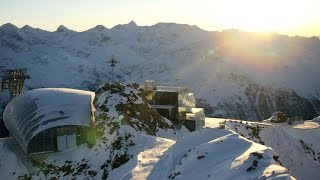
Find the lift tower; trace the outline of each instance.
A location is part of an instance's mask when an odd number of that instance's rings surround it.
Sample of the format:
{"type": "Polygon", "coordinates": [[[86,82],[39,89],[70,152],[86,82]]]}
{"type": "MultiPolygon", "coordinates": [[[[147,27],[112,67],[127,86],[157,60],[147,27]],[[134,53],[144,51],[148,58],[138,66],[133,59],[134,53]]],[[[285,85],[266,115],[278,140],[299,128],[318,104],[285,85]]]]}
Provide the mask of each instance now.
{"type": "Polygon", "coordinates": [[[112,73],[111,71],[112,75],[112,83],[116,82],[115,81],[115,76],[114,69],[116,65],[119,61],[116,60],[112,54],[112,58],[108,61],[105,63],[109,63],[112,69],[112,73]]]}
{"type": "Polygon", "coordinates": [[[3,71],[2,69],[3,75],[1,76],[2,78],[1,87],[1,91],[8,89],[10,95],[10,99],[11,99],[20,94],[22,90],[24,83],[25,79],[30,79],[30,76],[27,75],[26,70],[27,69],[4,69],[3,71]]]}

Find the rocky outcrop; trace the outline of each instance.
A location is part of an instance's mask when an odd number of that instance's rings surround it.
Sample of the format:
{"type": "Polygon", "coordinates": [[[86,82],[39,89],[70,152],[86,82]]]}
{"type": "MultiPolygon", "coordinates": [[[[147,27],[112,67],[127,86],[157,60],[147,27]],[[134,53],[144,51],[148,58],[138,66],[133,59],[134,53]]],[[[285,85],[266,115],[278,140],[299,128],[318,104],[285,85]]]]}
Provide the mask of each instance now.
{"type": "Polygon", "coordinates": [[[170,122],[164,118],[148,104],[147,100],[145,96],[144,91],[138,84],[129,84],[125,85],[121,83],[117,83],[115,84],[107,84],[99,88],[96,92],[96,97],[94,101],[94,104],[96,108],[96,121],[99,131],[107,126],[108,128],[113,127],[115,128],[121,125],[128,125],[138,131],[141,131],[149,135],[157,135],[158,129],[171,129],[173,128],[170,122]]]}

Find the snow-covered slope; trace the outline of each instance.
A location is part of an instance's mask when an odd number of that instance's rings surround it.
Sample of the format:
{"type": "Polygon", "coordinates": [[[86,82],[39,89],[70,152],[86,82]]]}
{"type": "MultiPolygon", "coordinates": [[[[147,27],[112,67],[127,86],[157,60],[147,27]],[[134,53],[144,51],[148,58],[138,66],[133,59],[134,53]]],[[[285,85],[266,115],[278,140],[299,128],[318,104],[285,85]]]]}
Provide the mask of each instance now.
{"type": "Polygon", "coordinates": [[[6,179],[15,179],[19,177],[38,179],[143,179],[193,179],[197,178],[204,179],[255,179],[259,178],[286,179],[293,179],[286,168],[280,166],[276,160],[272,149],[245,139],[232,131],[215,128],[207,128],[200,131],[189,133],[186,129],[174,130],[170,121],[162,117],[149,105],[142,89],[136,84],[130,84],[126,85],[118,83],[104,85],[97,90],[94,102],[96,109],[96,125],[98,142],[91,148],[84,144],[74,149],[53,154],[46,159],[40,164],[27,162],[25,154],[19,153],[18,148],[14,148],[14,140],[10,138],[0,139],[0,154],[8,154],[8,156],[0,156],[0,173],[5,175],[6,179]],[[7,166],[5,161],[9,161],[11,165],[7,166]]]}
{"type": "MultiPolygon", "coordinates": [[[[319,179],[320,159],[320,144],[319,146],[320,134],[319,124],[314,120],[311,126],[309,121],[306,126],[302,124],[305,122],[296,123],[292,125],[277,123],[260,123],[243,121],[227,120],[226,123],[226,128],[233,130],[246,138],[272,148],[278,155],[278,160],[283,166],[287,167],[292,175],[298,179],[319,179]]],[[[213,119],[209,121],[222,121],[220,120],[213,119]]]]}
{"type": "Polygon", "coordinates": [[[1,153],[0,161],[0,165],[1,179],[18,179],[18,177],[28,173],[28,171],[27,169],[19,158],[17,154],[15,154],[11,148],[10,144],[12,144],[12,139],[10,138],[0,138],[0,155],[1,153]]]}
{"type": "MultiPolygon", "coordinates": [[[[31,178],[36,178],[49,179],[54,177],[60,179],[83,179],[87,178],[92,179],[135,179],[139,180],[144,179],[186,179],[190,180],[198,178],[203,179],[241,179],[245,180],[250,179],[293,179],[290,175],[287,169],[279,165],[274,159],[275,156],[273,150],[265,146],[249,141],[230,131],[213,128],[189,134],[176,140],[167,139],[151,136],[141,133],[130,131],[135,137],[131,139],[136,144],[130,147],[128,151],[131,155],[130,160],[119,166],[105,170],[115,162],[107,160],[113,155],[110,154],[111,150],[106,146],[98,146],[91,149],[84,145],[70,151],[61,153],[54,154],[38,167],[37,172],[31,178]]],[[[19,176],[24,176],[27,172],[26,168],[18,161],[12,161],[18,159],[14,154],[3,147],[0,152],[10,154],[10,156],[0,156],[1,162],[7,161],[12,162],[9,167],[1,163],[0,172],[5,175],[6,179],[15,179],[19,176]]],[[[130,130],[126,128],[120,128],[123,130],[130,130]]]]}
{"type": "Polygon", "coordinates": [[[273,150],[265,146],[254,143],[245,139],[231,131],[207,128],[199,132],[195,132],[188,134],[179,140],[164,154],[160,160],[154,167],[149,177],[151,179],[230,179],[282,179],[280,178],[291,179],[287,170],[277,164],[277,162],[273,159],[274,155],[273,150]]]}
{"type": "Polygon", "coordinates": [[[146,79],[156,79],[160,84],[185,85],[196,93],[200,105],[205,106],[208,115],[247,119],[264,119],[271,116],[275,111],[283,111],[291,116],[303,116],[310,119],[320,113],[320,85],[317,78],[319,72],[320,42],[318,38],[291,37],[275,34],[267,34],[263,35],[232,30],[220,32],[208,32],[193,26],[170,23],[160,23],[153,26],[139,27],[133,21],[128,24],[119,25],[109,29],[102,26],[98,26],[83,32],[75,32],[61,25],[54,33],[26,26],[20,29],[11,24],[6,24],[0,27],[0,67],[9,68],[17,68],[26,67],[31,78],[26,83],[26,89],[32,89],[42,87],[64,87],[94,90],[100,85],[111,80],[110,67],[104,62],[114,55],[120,62],[116,68],[117,79],[127,82],[142,82],[146,79]]]}

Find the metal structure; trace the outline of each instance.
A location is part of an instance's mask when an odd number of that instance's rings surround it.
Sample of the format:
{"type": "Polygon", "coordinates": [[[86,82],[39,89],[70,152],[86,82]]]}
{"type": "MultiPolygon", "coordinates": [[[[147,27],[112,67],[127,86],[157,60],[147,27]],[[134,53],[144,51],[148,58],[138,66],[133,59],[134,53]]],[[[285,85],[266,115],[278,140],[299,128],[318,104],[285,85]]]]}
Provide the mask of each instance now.
{"type": "Polygon", "coordinates": [[[61,151],[72,148],[83,143],[93,144],[95,143],[94,134],[90,134],[90,130],[94,128],[93,106],[94,92],[73,89],[59,88],[42,88],[28,91],[16,97],[10,101],[4,110],[3,115],[4,124],[8,129],[11,135],[17,142],[26,154],[39,153],[43,153],[61,151]]]}
{"type": "Polygon", "coordinates": [[[112,75],[112,83],[116,82],[113,80],[115,80],[115,76],[114,69],[116,65],[119,61],[117,61],[114,57],[113,55],[112,58],[108,61],[105,63],[109,63],[112,69],[112,73],[111,71],[112,75]]]}
{"type": "Polygon", "coordinates": [[[1,87],[1,91],[8,89],[10,96],[11,99],[20,94],[22,90],[24,83],[25,79],[30,79],[30,76],[27,75],[26,70],[27,69],[7,69],[3,70],[3,75],[1,76],[0,77],[2,77],[1,87]]]}

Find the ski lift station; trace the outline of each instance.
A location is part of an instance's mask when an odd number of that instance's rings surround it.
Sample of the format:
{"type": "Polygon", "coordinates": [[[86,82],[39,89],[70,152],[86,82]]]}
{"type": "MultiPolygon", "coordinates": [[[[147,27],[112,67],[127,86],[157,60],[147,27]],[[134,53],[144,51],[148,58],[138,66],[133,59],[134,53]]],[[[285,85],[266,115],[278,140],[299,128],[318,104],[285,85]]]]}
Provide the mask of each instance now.
{"type": "MultiPolygon", "coordinates": [[[[3,112],[3,121],[10,134],[21,148],[24,153],[36,160],[38,160],[51,154],[51,153],[64,151],[85,143],[91,145],[95,144],[95,125],[93,101],[95,97],[95,92],[63,88],[43,88],[29,91],[18,95],[9,102],[3,112]]],[[[199,130],[205,125],[205,117],[203,109],[195,107],[195,96],[185,87],[156,86],[154,81],[144,81],[143,87],[146,93],[145,93],[150,105],[163,116],[170,120],[179,129],[183,124],[191,131],[199,130]]]]}
{"type": "Polygon", "coordinates": [[[42,153],[47,154],[58,151],[63,151],[84,143],[92,143],[91,140],[90,130],[94,127],[94,113],[93,101],[95,94],[94,92],[62,88],[43,88],[29,91],[21,94],[12,99],[5,108],[3,115],[4,122],[11,136],[13,136],[23,151],[29,155],[42,153]]]}

